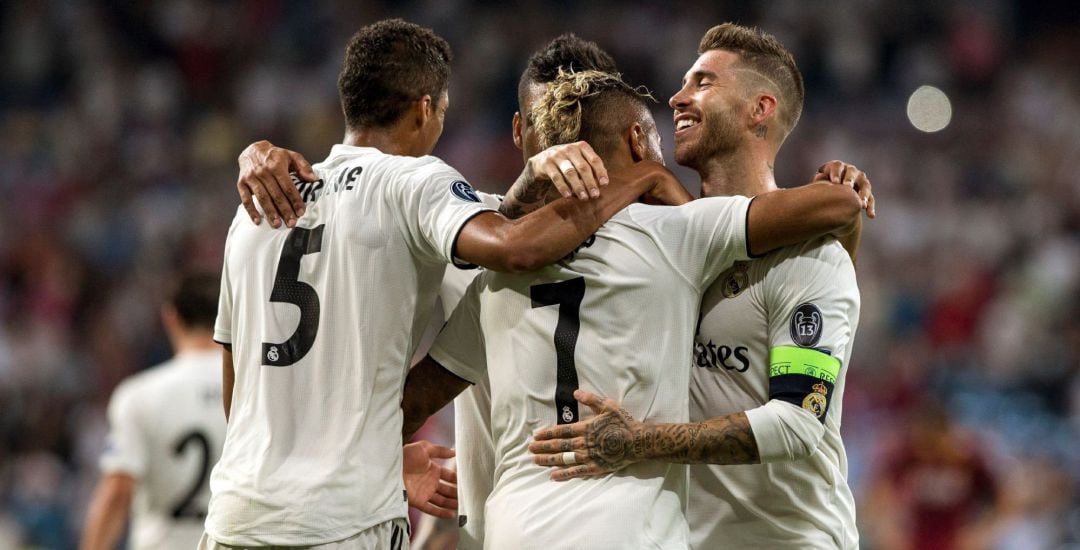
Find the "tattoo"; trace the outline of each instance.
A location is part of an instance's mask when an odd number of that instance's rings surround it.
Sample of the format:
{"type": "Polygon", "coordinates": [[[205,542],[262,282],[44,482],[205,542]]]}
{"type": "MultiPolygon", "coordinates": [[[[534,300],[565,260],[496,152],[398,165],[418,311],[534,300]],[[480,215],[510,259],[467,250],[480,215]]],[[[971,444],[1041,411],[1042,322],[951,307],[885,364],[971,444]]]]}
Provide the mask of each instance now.
{"type": "Polygon", "coordinates": [[[755,134],[760,138],[765,138],[767,134],[767,129],[766,125],[762,124],[755,127],[755,134]]]}
{"type": "Polygon", "coordinates": [[[636,458],[649,458],[681,463],[738,464],[751,464],[760,462],[759,452],[748,419],[743,412],[697,423],[645,425],[642,430],[650,433],[649,437],[644,435],[639,439],[644,443],[636,458]]]}
{"type": "Polygon", "coordinates": [[[519,178],[511,188],[500,206],[499,211],[508,218],[515,219],[525,215],[535,206],[544,201],[550,184],[536,180],[529,181],[519,178]]]}
{"type": "Polygon", "coordinates": [[[628,412],[621,408],[615,411],[604,413],[597,417],[589,426],[585,436],[589,459],[605,471],[614,471],[631,464],[634,448],[640,444],[632,436],[631,426],[635,422],[628,412]]]}

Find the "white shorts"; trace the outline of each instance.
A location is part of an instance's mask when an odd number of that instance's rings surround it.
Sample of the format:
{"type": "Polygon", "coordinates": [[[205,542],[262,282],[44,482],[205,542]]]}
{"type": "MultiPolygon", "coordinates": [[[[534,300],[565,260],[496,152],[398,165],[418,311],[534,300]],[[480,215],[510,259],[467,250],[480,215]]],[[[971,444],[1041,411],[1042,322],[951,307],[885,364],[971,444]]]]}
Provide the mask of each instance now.
{"type": "Polygon", "coordinates": [[[408,524],[404,518],[399,518],[381,523],[364,530],[344,540],[313,546],[262,546],[258,547],[234,546],[216,542],[204,532],[199,542],[198,550],[245,550],[249,549],[270,550],[274,549],[289,550],[309,549],[314,550],[408,550],[410,546],[408,524]]]}

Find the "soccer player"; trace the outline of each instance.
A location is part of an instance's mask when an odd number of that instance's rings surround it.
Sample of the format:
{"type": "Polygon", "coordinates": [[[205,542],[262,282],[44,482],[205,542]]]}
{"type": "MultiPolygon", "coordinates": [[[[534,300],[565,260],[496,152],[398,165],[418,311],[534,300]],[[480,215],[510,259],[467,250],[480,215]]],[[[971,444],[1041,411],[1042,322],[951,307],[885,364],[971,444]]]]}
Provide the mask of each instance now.
{"type": "Polygon", "coordinates": [[[201,547],[331,545],[335,548],[399,548],[406,542],[406,502],[401,479],[401,389],[410,358],[428,321],[447,263],[478,264],[495,270],[528,271],[564,257],[625,205],[673,179],[658,163],[636,164],[618,175],[622,181],[596,200],[563,199],[513,222],[484,206],[458,172],[429,154],[440,136],[448,103],[449,45],[430,30],[396,19],[364,26],[350,41],[338,85],[347,127],[345,138],[313,172],[319,179],[299,189],[306,205],[287,231],[249,223],[243,209],[238,209],[227,238],[215,339],[224,345],[224,405],[229,422],[222,456],[211,476],[212,495],[201,547]]]}
{"type": "MultiPolygon", "coordinates": [[[[571,394],[580,386],[620,397],[635,414],[659,421],[683,421],[687,418],[689,371],[678,367],[691,358],[690,333],[696,322],[701,294],[711,281],[734,262],[809,237],[846,227],[859,215],[858,198],[850,188],[828,184],[812,184],[797,189],[762,195],[752,202],[746,197],[707,199],[676,208],[633,205],[616,215],[563,261],[530,274],[482,273],[472,284],[426,359],[410,373],[405,389],[406,434],[454,392],[486,373],[491,387],[492,424],[497,460],[495,487],[487,502],[485,543],[493,548],[686,548],[688,535],[683,509],[686,468],[655,462],[640,463],[621,473],[561,486],[549,482],[547,470],[533,463],[526,447],[532,430],[548,422],[574,423],[581,413],[571,394]]],[[[613,171],[640,160],[660,158],[660,140],[647,104],[639,94],[616,76],[592,70],[560,76],[533,113],[541,145],[585,139],[613,171]]],[[[543,200],[559,197],[552,188],[543,200]]]]}
{"type": "MultiPolygon", "coordinates": [[[[554,473],[556,479],[610,472],[645,459],[691,464],[688,514],[694,548],[858,548],[854,503],[847,481],[846,457],[840,437],[841,401],[860,305],[852,260],[835,238],[825,237],[777,250],[751,263],[735,263],[705,293],[696,339],[691,388],[691,424],[643,424],[630,417],[634,410],[584,391],[577,397],[599,414],[589,422],[541,431],[532,447],[540,463],[561,467],[561,453],[571,447],[579,464],[554,473]],[[626,446],[603,445],[625,439],[626,446]]],[[[770,34],[726,23],[710,29],[701,40],[698,59],[686,75],[682,89],[669,101],[676,114],[675,160],[700,172],[702,196],[764,196],[776,189],[772,168],[777,151],[800,117],[803,101],[802,78],[790,53],[770,34]]],[[[867,183],[865,175],[851,166],[832,167],[828,179],[867,183]]],[[[872,217],[875,208],[871,197],[865,203],[872,217]]]]}
{"type": "Polygon", "coordinates": [[[82,550],[113,549],[123,533],[125,524],[131,515],[130,548],[162,550],[194,548],[201,535],[209,497],[208,478],[211,466],[218,458],[226,430],[221,413],[221,352],[212,338],[219,288],[217,275],[185,275],[160,313],[175,355],[171,360],[130,377],[117,387],[111,398],[108,412],[110,428],[106,449],[101,459],[102,478],[95,489],[80,542],[82,550]]]}
{"type": "MultiPolygon", "coordinates": [[[[594,153],[584,141],[575,148],[540,150],[532,122],[531,107],[544,93],[547,84],[555,79],[560,70],[596,70],[612,73],[617,72],[614,60],[594,42],[583,40],[570,32],[554,39],[531,56],[520,78],[518,87],[519,107],[512,121],[513,141],[522,152],[525,166],[533,171],[553,174],[552,184],[565,196],[575,195],[585,200],[598,192],[597,183],[605,173],[601,164],[598,174],[584,168],[581,176],[575,168],[563,176],[559,165],[568,162],[579,165],[586,154],[594,153]]],[[[485,377],[462,392],[454,401],[455,446],[465,458],[457,463],[457,498],[459,514],[453,527],[458,531],[457,549],[462,550],[483,549],[483,508],[494,479],[494,452],[490,429],[490,399],[485,377]]],[[[310,181],[316,179],[306,160],[299,154],[262,141],[251,144],[240,156],[241,173],[237,186],[246,207],[256,223],[260,216],[251,199],[255,195],[261,196],[269,216],[288,219],[295,208],[287,196],[294,188],[289,172],[294,170],[300,178],[310,181]],[[279,204],[282,214],[278,214],[275,202],[279,204]]],[[[447,319],[460,300],[466,288],[479,271],[447,269],[439,294],[447,319]]],[[[512,186],[509,200],[501,211],[509,217],[516,218],[524,214],[526,206],[533,208],[546,192],[548,183],[512,186]]],[[[503,197],[478,191],[477,196],[490,208],[499,208],[503,197]]],[[[422,511],[441,516],[442,509],[421,506],[422,511]]],[[[302,209],[302,204],[297,193],[295,209],[302,209]]]]}

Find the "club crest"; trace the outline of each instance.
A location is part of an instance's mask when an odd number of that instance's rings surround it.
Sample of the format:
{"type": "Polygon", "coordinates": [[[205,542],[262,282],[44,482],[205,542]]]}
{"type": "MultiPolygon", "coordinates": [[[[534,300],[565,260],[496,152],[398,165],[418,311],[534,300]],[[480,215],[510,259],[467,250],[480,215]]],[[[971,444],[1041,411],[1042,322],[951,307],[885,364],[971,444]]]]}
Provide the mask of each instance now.
{"type": "Polygon", "coordinates": [[[570,423],[574,421],[574,414],[569,406],[564,406],[561,413],[563,421],[567,423],[570,423]]]}
{"type": "Polygon", "coordinates": [[[823,383],[817,383],[812,386],[813,392],[807,395],[802,402],[802,408],[808,410],[818,418],[821,418],[825,413],[827,409],[828,401],[826,396],[828,392],[828,388],[823,383]]]}
{"type": "Polygon", "coordinates": [[[811,303],[803,303],[796,308],[790,320],[790,335],[794,343],[801,347],[814,347],[821,339],[823,319],[820,308],[811,303]]]}
{"type": "Polygon", "coordinates": [[[732,268],[722,277],[722,293],[725,298],[733,298],[743,292],[748,286],[749,279],[748,274],[748,270],[749,266],[748,262],[736,262],[732,268]]]}

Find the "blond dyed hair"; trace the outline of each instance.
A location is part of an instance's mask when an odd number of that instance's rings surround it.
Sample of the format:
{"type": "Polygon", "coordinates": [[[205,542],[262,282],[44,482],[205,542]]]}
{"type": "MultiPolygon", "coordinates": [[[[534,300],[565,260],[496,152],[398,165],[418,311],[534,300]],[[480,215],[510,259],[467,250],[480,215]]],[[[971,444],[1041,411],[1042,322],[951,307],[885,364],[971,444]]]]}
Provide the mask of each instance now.
{"type": "Polygon", "coordinates": [[[540,147],[545,149],[554,145],[569,143],[582,139],[584,126],[586,135],[592,133],[587,131],[591,126],[589,113],[585,113],[586,104],[609,92],[643,102],[646,98],[654,99],[647,89],[632,87],[623,80],[620,74],[594,70],[574,71],[567,71],[560,68],[558,75],[547,87],[546,91],[533,108],[532,115],[540,147]]]}

